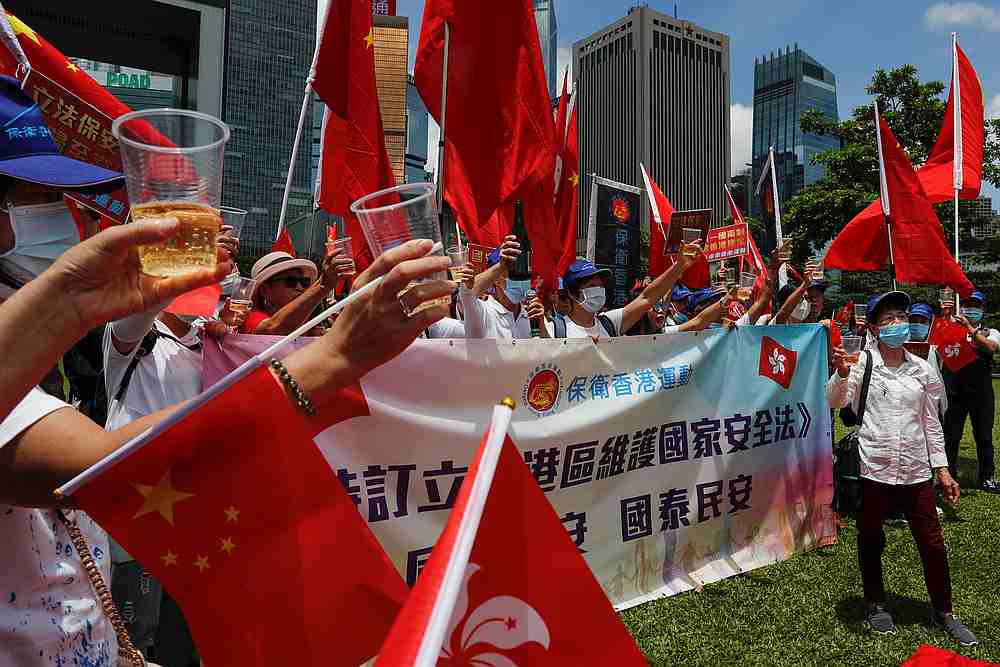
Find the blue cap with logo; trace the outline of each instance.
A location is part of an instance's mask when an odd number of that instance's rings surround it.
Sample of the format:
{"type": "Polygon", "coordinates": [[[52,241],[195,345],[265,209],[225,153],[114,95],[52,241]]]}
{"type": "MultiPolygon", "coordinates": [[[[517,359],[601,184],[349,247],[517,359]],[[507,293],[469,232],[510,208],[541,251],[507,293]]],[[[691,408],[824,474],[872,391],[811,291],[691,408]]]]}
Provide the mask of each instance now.
{"type": "Polygon", "coordinates": [[[670,301],[686,301],[692,293],[691,290],[682,284],[676,284],[673,288],[670,297],[670,301]]]}
{"type": "Polygon", "coordinates": [[[719,300],[725,295],[725,290],[719,290],[709,287],[691,291],[690,297],[688,298],[687,309],[692,312],[698,312],[719,300]]]}
{"type": "Polygon", "coordinates": [[[966,300],[972,300],[979,301],[985,309],[987,301],[984,293],[978,290],[974,290],[966,300]]]}
{"type": "Polygon", "coordinates": [[[124,183],[123,174],[63,156],[54,140],[37,103],[22,90],[18,81],[10,76],[0,76],[0,174],[17,179],[55,188],[86,189],[98,192],[119,189],[124,183]]]}
{"type": "Polygon", "coordinates": [[[610,269],[596,267],[593,263],[588,260],[578,258],[567,269],[563,277],[563,282],[567,289],[574,289],[579,283],[588,278],[597,275],[606,278],[610,277],[611,273],[610,269]]]}
{"type": "Polygon", "coordinates": [[[875,324],[879,310],[884,306],[891,306],[895,305],[899,307],[904,311],[908,311],[911,301],[909,295],[901,291],[890,291],[883,293],[874,295],[869,299],[866,309],[866,319],[869,324],[875,324]]]}
{"type": "Polygon", "coordinates": [[[930,320],[934,318],[934,315],[931,306],[925,303],[915,303],[910,306],[909,311],[909,316],[919,316],[924,317],[930,320]]]}

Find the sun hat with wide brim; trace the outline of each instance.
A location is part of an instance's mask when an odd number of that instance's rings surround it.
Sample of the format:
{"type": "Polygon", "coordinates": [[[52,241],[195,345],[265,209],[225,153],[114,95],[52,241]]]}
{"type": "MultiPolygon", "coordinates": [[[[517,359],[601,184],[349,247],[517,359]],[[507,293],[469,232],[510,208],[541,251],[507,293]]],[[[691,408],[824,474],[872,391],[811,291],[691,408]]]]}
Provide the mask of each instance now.
{"type": "Polygon", "coordinates": [[[297,268],[301,269],[311,280],[315,281],[318,275],[317,267],[311,260],[296,258],[284,251],[276,251],[265,255],[256,261],[251,270],[251,278],[257,281],[250,298],[253,299],[259,286],[279,274],[297,268]]]}
{"type": "Polygon", "coordinates": [[[0,76],[0,175],[55,188],[86,190],[93,193],[114,191],[124,185],[124,174],[67,157],[61,154],[37,103],[22,90],[18,81],[10,76],[0,76]]]}

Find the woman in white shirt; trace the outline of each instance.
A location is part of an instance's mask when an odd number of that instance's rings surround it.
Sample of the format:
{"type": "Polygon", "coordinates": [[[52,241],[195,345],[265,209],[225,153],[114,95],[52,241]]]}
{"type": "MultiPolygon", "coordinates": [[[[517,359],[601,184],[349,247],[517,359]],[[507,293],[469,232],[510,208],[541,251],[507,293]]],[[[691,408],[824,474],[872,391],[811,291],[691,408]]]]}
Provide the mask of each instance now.
{"type": "Polygon", "coordinates": [[[837,369],[827,384],[828,401],[833,409],[851,405],[859,415],[859,397],[866,365],[871,362],[871,379],[858,436],[863,502],[857,521],[859,562],[867,607],[866,622],[875,633],[895,634],[895,623],[886,608],[882,566],[885,537],[882,526],[887,505],[893,498],[903,510],[920,553],[926,583],[933,607],[932,622],[945,628],[956,642],[966,646],[978,643],[975,635],[953,614],[950,575],[946,548],[936,510],[933,478],[937,480],[946,502],[957,503],[961,489],[948,472],[943,433],[937,406],[942,384],[926,361],[905,351],[904,344],[909,338],[909,295],[895,291],[873,296],[867,304],[866,319],[870,335],[878,342],[852,366],[841,346],[835,349],[834,364],[837,369]]]}

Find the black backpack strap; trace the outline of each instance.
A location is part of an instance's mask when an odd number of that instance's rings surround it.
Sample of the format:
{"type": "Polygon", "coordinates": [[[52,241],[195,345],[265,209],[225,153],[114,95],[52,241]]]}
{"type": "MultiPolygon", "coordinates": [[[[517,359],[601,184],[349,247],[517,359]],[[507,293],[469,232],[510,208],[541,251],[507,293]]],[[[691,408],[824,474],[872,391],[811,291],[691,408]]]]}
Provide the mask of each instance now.
{"type": "Polygon", "coordinates": [[[615,327],[611,319],[604,314],[598,314],[596,317],[601,323],[603,327],[610,337],[615,337],[618,335],[615,327]]]}
{"type": "Polygon", "coordinates": [[[198,343],[190,346],[186,345],[172,335],[160,331],[153,325],[140,342],[136,351],[127,368],[120,384],[114,396],[114,400],[121,400],[127,390],[135,370],[141,359],[152,352],[159,338],[166,338],[191,351],[196,352],[202,350],[202,344],[198,343]]]}
{"type": "Polygon", "coordinates": [[[867,363],[866,368],[864,372],[858,406],[857,421],[858,430],[861,427],[865,411],[868,394],[871,380],[873,365],[873,359],[871,351],[865,350],[864,352],[867,363]]]}
{"type": "Polygon", "coordinates": [[[567,328],[565,316],[556,312],[553,316],[553,326],[554,338],[566,338],[567,332],[567,328]]]}

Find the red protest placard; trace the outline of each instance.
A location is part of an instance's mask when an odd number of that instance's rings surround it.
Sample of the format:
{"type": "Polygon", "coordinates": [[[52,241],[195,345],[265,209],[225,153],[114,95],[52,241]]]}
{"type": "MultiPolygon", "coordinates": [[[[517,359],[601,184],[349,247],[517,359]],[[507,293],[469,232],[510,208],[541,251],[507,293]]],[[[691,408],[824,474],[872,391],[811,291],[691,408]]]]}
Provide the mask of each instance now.
{"type": "Polygon", "coordinates": [[[709,231],[704,251],[704,255],[708,261],[715,261],[747,255],[748,251],[748,227],[746,223],[738,223],[732,225],[716,228],[709,231]]]}
{"type": "Polygon", "coordinates": [[[712,212],[710,208],[697,210],[675,211],[671,216],[663,253],[665,255],[678,254],[683,238],[683,232],[684,228],[697,229],[700,233],[700,240],[705,241],[709,233],[712,212]]]}
{"type": "MultiPolygon", "coordinates": [[[[60,150],[65,156],[108,169],[120,171],[122,166],[118,143],[111,131],[112,119],[67,89],[35,70],[31,70],[22,87],[37,103],[60,150]]],[[[129,205],[126,190],[122,188],[111,193],[98,195],[87,195],[67,190],[66,196],[118,223],[125,223],[129,214],[129,205]]]]}

